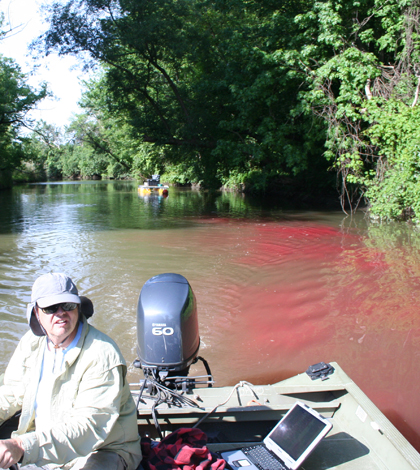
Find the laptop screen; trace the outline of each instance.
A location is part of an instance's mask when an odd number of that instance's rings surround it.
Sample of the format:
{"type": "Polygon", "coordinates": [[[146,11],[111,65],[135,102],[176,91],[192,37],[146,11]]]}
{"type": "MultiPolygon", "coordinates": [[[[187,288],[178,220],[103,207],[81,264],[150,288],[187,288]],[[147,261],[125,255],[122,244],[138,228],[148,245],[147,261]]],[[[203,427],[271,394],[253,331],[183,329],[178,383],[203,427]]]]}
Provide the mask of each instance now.
{"type": "Polygon", "coordinates": [[[279,424],[269,435],[268,438],[275,442],[279,446],[295,460],[298,460],[320,433],[327,425],[312,414],[300,406],[295,406],[279,424]]]}

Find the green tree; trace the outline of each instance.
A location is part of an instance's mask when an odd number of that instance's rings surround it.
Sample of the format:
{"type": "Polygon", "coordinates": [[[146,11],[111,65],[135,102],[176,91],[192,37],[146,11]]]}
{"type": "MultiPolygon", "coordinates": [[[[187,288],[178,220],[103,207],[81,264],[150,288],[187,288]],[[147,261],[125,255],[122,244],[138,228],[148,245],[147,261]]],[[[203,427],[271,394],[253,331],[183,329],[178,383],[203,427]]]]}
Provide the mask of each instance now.
{"type": "Polygon", "coordinates": [[[175,168],[188,168],[191,180],[209,186],[250,182],[254,184],[283,175],[292,175],[317,166],[313,161],[320,162],[323,139],[323,129],[312,116],[303,113],[298,98],[299,87],[305,84],[305,73],[293,71],[287,64],[280,65],[276,53],[287,48],[296,30],[292,19],[307,8],[306,2],[285,2],[280,5],[276,2],[249,1],[143,0],[71,0],[64,5],[56,3],[47,12],[50,28],[41,40],[46,52],[56,50],[61,54],[88,54],[90,58],[104,65],[104,77],[101,82],[107,96],[103,103],[112,116],[122,115],[141,143],[149,143],[159,148],[153,154],[164,156],[165,164],[175,168]]]}
{"type": "Polygon", "coordinates": [[[25,160],[31,163],[34,171],[34,176],[36,180],[54,179],[61,179],[63,175],[62,170],[61,157],[63,145],[63,137],[60,129],[51,124],[46,123],[42,120],[37,122],[31,134],[25,138],[24,144],[25,160]]]}
{"type": "Polygon", "coordinates": [[[370,212],[373,217],[388,220],[407,220],[411,219],[418,224],[420,223],[420,106],[408,106],[402,101],[393,99],[385,101],[374,99],[368,103],[367,114],[371,123],[368,133],[370,140],[381,152],[376,158],[376,165],[374,169],[365,172],[363,176],[363,182],[370,205],[370,212]]]}
{"type": "MultiPolygon", "coordinates": [[[[350,1],[314,1],[311,9],[295,18],[302,39],[298,47],[279,56],[280,61],[306,74],[308,88],[300,92],[302,103],[327,123],[326,155],[336,169],[340,178],[342,193],[342,204],[351,210],[362,197],[366,198],[373,212],[391,218],[411,213],[408,198],[396,197],[400,202],[384,207],[394,187],[395,192],[401,195],[401,186],[406,184],[397,175],[398,169],[407,164],[407,158],[413,163],[417,158],[417,152],[413,148],[413,140],[409,143],[406,135],[413,123],[419,124],[417,112],[408,109],[417,105],[420,84],[419,41],[419,1],[393,0],[374,0],[350,1]],[[392,146],[389,139],[401,142],[397,149],[392,146]],[[397,126],[393,129],[389,126],[391,122],[397,126]]],[[[410,163],[410,170],[417,179],[415,165],[410,163]]]]}
{"type": "Polygon", "coordinates": [[[40,92],[33,91],[27,84],[25,75],[21,73],[19,66],[10,59],[0,56],[0,187],[9,187],[12,182],[12,175],[13,171],[20,167],[25,158],[22,146],[22,140],[20,136],[21,129],[29,126],[31,122],[28,118],[28,114],[47,93],[45,84],[42,88],[40,92]]]}

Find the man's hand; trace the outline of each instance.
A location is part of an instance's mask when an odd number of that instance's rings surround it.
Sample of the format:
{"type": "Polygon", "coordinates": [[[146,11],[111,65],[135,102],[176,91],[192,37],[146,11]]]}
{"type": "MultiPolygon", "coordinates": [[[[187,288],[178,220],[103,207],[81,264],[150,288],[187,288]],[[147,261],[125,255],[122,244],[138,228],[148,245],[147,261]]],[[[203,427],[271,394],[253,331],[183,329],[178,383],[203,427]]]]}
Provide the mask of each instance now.
{"type": "Polygon", "coordinates": [[[0,468],[4,469],[8,469],[12,465],[19,462],[24,453],[24,449],[21,440],[17,438],[12,438],[10,439],[0,440],[0,468]]]}

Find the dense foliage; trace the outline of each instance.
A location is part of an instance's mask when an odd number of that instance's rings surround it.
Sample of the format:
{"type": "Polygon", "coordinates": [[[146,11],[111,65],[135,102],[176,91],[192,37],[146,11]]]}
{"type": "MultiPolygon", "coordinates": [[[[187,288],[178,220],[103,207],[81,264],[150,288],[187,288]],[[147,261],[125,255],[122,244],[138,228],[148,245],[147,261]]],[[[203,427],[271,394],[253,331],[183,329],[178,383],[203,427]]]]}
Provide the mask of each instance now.
{"type": "Polygon", "coordinates": [[[40,92],[33,91],[27,84],[25,75],[21,73],[19,66],[10,59],[0,56],[0,188],[5,187],[10,187],[12,183],[12,173],[18,169],[23,170],[22,164],[27,157],[25,149],[25,138],[19,136],[21,128],[29,125],[27,115],[46,94],[45,86],[40,92]]]}
{"type": "MultiPolygon", "coordinates": [[[[320,179],[329,180],[325,174],[326,166],[322,154],[324,138],[322,125],[310,113],[304,114],[298,99],[298,91],[306,77],[289,70],[288,64],[281,65],[273,53],[281,49],[287,49],[296,29],[293,18],[305,8],[300,2],[284,3],[280,8],[276,2],[216,2],[160,0],[113,1],[69,1],[64,8],[58,3],[49,10],[50,29],[42,39],[47,51],[56,49],[62,54],[87,54],[102,65],[102,74],[96,85],[90,84],[86,104],[91,118],[124,127],[132,139],[142,144],[141,157],[165,172],[172,178],[198,183],[208,187],[219,187],[223,184],[238,187],[265,188],[269,180],[283,176],[292,176],[309,169],[320,179]]],[[[149,168],[139,168],[139,174],[147,173],[149,168]]]]}
{"type": "Polygon", "coordinates": [[[271,187],[281,188],[290,187],[309,193],[316,188],[326,192],[331,188],[335,169],[344,210],[353,210],[363,199],[370,205],[370,214],[383,219],[420,218],[418,130],[419,125],[418,98],[420,90],[419,33],[420,6],[418,0],[304,0],[277,2],[266,0],[69,0],[45,8],[49,29],[36,44],[40,51],[82,55],[87,67],[97,67],[98,75],[87,84],[83,102],[85,113],[74,120],[67,130],[66,144],[49,148],[43,164],[49,175],[78,176],[146,177],[154,173],[162,173],[166,181],[177,183],[198,183],[205,187],[229,187],[262,192],[271,187]]]}
{"type": "Polygon", "coordinates": [[[314,112],[328,124],[325,155],[332,161],[342,180],[342,203],[344,207],[346,197],[350,206],[364,195],[371,207],[371,213],[382,218],[390,219],[411,217],[420,218],[419,201],[415,188],[418,172],[418,135],[419,115],[417,109],[420,81],[419,3],[415,1],[397,0],[385,1],[381,0],[343,1],[314,2],[312,10],[296,18],[307,42],[304,48],[291,53],[290,65],[305,71],[312,81],[309,91],[301,93],[314,112]]]}

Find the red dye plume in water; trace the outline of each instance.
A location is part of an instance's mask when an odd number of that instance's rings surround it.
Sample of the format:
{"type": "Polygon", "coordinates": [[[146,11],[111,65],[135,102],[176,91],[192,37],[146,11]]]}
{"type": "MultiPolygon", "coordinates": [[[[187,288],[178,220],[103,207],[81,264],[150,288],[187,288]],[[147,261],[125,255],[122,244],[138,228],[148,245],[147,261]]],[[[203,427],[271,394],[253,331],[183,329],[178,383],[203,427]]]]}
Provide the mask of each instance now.
{"type": "MultiPolygon", "coordinates": [[[[417,403],[417,392],[420,382],[411,372],[420,368],[419,269],[413,275],[411,255],[403,250],[397,256],[357,234],[344,233],[333,227],[313,224],[291,223],[276,223],[254,224],[228,220],[218,238],[214,232],[205,234],[203,243],[209,242],[209,256],[223,258],[223,266],[212,279],[211,295],[217,297],[215,309],[223,318],[223,336],[212,340],[211,333],[207,336],[212,346],[210,363],[217,363],[219,380],[232,384],[244,378],[256,383],[273,382],[306,370],[309,365],[321,361],[337,361],[354,380],[411,441],[420,450],[420,408],[417,403]]],[[[212,319],[212,329],[217,328],[212,319]]]]}

